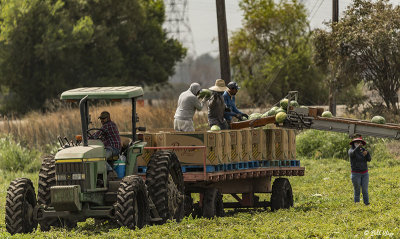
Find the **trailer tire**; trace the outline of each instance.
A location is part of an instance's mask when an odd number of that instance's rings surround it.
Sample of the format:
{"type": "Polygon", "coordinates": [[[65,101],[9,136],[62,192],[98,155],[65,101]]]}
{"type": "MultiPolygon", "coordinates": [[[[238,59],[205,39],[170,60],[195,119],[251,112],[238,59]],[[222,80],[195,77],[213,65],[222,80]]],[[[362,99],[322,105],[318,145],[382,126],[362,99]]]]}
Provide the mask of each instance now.
{"type": "Polygon", "coordinates": [[[220,217],[224,216],[224,209],[222,196],[220,192],[219,192],[217,188],[208,188],[204,193],[203,204],[202,213],[203,217],[210,218],[216,217],[214,216],[220,217]]]}
{"type": "Polygon", "coordinates": [[[161,219],[161,224],[169,220],[174,219],[179,222],[184,216],[184,197],[185,193],[183,176],[180,164],[178,159],[174,152],[168,151],[158,151],[153,154],[147,166],[146,177],[146,183],[148,190],[149,196],[154,204],[161,219]]]}
{"type": "Polygon", "coordinates": [[[140,176],[135,175],[131,175],[123,178],[118,189],[117,197],[117,201],[115,207],[116,211],[115,213],[117,222],[120,226],[124,226],[130,229],[141,228],[148,223],[149,213],[149,207],[147,191],[146,186],[143,180],[140,176]]]}
{"type": "Polygon", "coordinates": [[[287,209],[293,206],[293,195],[291,186],[289,180],[285,178],[276,178],[274,182],[272,187],[271,204],[271,210],[273,211],[281,209],[287,209]]]}
{"type": "Polygon", "coordinates": [[[19,233],[30,233],[37,228],[37,221],[33,217],[33,212],[37,202],[36,199],[35,190],[32,183],[30,179],[24,178],[18,178],[11,182],[7,191],[5,213],[5,218],[6,228],[8,232],[12,235],[19,233]]]}

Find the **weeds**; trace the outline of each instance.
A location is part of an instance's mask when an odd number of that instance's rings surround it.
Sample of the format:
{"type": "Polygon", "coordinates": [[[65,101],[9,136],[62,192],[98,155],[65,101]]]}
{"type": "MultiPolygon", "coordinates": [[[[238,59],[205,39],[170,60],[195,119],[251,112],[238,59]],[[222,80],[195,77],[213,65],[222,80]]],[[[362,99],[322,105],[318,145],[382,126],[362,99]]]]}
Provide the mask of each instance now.
{"type": "MultiPolygon", "coordinates": [[[[0,134],[11,135],[24,146],[30,148],[34,148],[47,153],[57,145],[57,136],[65,136],[69,139],[73,139],[75,135],[81,134],[81,124],[79,111],[76,107],[64,106],[59,106],[57,110],[53,109],[50,113],[43,114],[39,112],[32,112],[22,119],[14,118],[5,118],[0,124],[0,134]]],[[[159,129],[173,128],[173,120],[176,108],[176,101],[163,101],[160,104],[153,106],[146,105],[137,107],[137,112],[139,119],[137,126],[143,126],[149,131],[153,131],[159,129]]],[[[89,111],[91,116],[92,123],[89,127],[99,128],[101,125],[97,118],[102,111],[109,111],[111,115],[111,119],[117,124],[120,132],[132,132],[132,127],[131,104],[123,102],[122,103],[102,104],[98,106],[91,106],[89,111]]],[[[195,114],[194,121],[196,127],[204,127],[207,123],[207,115],[203,112],[195,114]]]]}
{"type": "Polygon", "coordinates": [[[19,143],[15,142],[13,138],[9,136],[4,137],[0,138],[0,169],[6,171],[18,171],[35,172],[39,170],[41,162],[40,159],[40,153],[37,151],[28,149],[20,145],[19,143]]]}

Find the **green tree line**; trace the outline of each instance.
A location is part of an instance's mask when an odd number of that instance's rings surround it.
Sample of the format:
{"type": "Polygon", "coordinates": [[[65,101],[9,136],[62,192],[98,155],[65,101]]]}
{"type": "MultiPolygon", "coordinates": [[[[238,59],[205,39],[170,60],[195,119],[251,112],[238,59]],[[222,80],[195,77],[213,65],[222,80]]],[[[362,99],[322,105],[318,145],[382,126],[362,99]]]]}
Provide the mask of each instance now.
{"type": "Polygon", "coordinates": [[[47,99],[55,98],[64,90],[75,87],[88,86],[149,85],[166,82],[169,76],[173,75],[175,63],[185,57],[186,51],[180,43],[176,40],[168,38],[162,27],[165,17],[163,0],[9,0],[1,0],[0,7],[0,80],[2,99],[1,112],[8,114],[13,112],[24,113],[34,109],[42,108],[47,99]]]}
{"type": "Polygon", "coordinates": [[[363,104],[365,110],[373,109],[376,114],[376,109],[385,110],[397,114],[399,110],[398,93],[400,86],[400,6],[394,6],[387,0],[356,0],[342,13],[338,23],[327,22],[327,28],[310,30],[306,7],[299,0],[240,0],[240,7],[244,13],[243,27],[234,33],[230,43],[231,59],[234,79],[246,87],[254,101],[260,103],[268,102],[275,103],[285,96],[289,90],[297,90],[300,94],[300,104],[328,104],[328,90],[330,85],[337,92],[338,102],[350,106],[363,104]],[[380,103],[373,102],[372,98],[368,98],[367,91],[371,94],[380,98],[380,103]]]}

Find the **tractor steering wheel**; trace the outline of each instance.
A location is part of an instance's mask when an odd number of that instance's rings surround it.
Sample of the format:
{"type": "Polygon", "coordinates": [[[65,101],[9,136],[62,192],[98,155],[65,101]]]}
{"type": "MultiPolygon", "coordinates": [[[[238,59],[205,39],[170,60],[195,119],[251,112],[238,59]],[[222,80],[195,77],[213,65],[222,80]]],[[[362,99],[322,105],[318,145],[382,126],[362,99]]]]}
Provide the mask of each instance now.
{"type": "Polygon", "coordinates": [[[91,128],[87,130],[87,135],[88,133],[89,138],[94,139],[99,139],[103,141],[104,137],[104,136],[106,132],[104,129],[98,128],[91,128]],[[89,132],[94,130],[101,131],[102,133],[97,137],[93,137],[95,136],[91,133],[89,132]]]}

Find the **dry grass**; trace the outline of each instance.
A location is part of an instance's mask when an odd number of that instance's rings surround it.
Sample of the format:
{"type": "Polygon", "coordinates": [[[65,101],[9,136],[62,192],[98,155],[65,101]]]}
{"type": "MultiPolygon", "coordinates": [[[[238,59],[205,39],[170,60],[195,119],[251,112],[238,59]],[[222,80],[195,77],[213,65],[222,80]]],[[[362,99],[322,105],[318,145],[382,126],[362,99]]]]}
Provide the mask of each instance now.
{"type": "MultiPolygon", "coordinates": [[[[0,123],[0,134],[12,135],[18,141],[26,146],[44,151],[48,150],[53,145],[57,143],[57,135],[71,139],[77,134],[81,134],[81,127],[79,109],[64,105],[54,112],[43,114],[39,112],[32,112],[22,119],[12,118],[5,118],[0,123]]],[[[176,101],[165,101],[155,106],[137,106],[137,113],[139,117],[139,122],[137,126],[142,126],[146,127],[148,131],[153,131],[159,129],[173,128],[173,118],[176,108],[176,101]]],[[[105,105],[101,105],[97,107],[91,106],[89,111],[91,115],[92,124],[89,127],[99,128],[101,125],[97,118],[103,110],[110,112],[112,120],[118,125],[120,132],[127,132],[131,131],[131,104],[122,102],[105,105]]],[[[207,116],[204,112],[196,113],[194,120],[196,128],[204,127],[207,123],[207,116]]]]}

